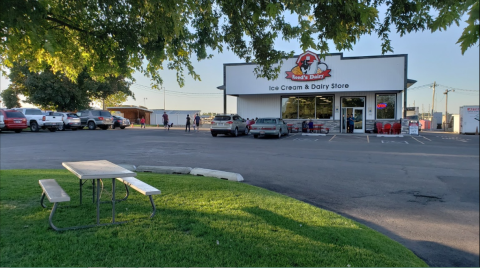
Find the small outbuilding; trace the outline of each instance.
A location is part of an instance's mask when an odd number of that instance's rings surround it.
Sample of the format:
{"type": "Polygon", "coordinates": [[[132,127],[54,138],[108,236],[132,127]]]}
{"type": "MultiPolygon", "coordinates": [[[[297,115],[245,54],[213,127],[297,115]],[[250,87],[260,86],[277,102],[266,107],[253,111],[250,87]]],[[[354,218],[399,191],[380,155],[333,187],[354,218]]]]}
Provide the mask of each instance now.
{"type": "Polygon", "coordinates": [[[143,106],[125,105],[120,105],[122,106],[114,107],[107,107],[108,112],[109,111],[117,111],[123,114],[123,117],[129,119],[131,123],[134,123],[139,124],[142,117],[145,117],[145,122],[147,125],[152,124],[151,121],[151,115],[154,111],[150,110],[143,106]]]}

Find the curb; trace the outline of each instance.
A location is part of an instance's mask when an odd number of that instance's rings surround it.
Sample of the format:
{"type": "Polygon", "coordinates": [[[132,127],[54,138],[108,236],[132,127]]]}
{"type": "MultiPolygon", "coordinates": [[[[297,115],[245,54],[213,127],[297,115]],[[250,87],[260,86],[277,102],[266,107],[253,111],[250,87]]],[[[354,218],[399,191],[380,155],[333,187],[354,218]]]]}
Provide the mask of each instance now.
{"type": "Polygon", "coordinates": [[[184,167],[164,166],[138,166],[136,170],[136,171],[141,172],[146,172],[164,174],[190,174],[190,173],[192,169],[191,167],[184,167]]]}
{"type": "Polygon", "coordinates": [[[233,181],[242,181],[244,180],[242,176],[241,175],[237,173],[221,171],[217,170],[206,169],[200,168],[195,168],[191,170],[190,174],[192,175],[201,176],[205,176],[218,178],[233,181]]]}
{"type": "Polygon", "coordinates": [[[117,165],[122,167],[130,171],[135,172],[137,169],[135,165],[125,164],[117,164],[117,165]]]}
{"type": "Polygon", "coordinates": [[[402,135],[377,135],[377,137],[405,137],[402,135]]]}

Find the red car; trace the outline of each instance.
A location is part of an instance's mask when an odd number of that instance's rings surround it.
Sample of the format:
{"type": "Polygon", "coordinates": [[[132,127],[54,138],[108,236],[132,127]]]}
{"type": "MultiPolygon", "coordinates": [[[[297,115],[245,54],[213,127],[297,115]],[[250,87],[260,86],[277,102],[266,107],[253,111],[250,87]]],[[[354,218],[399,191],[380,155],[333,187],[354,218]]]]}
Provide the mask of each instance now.
{"type": "Polygon", "coordinates": [[[19,111],[6,109],[7,110],[0,110],[0,114],[3,118],[3,123],[5,123],[1,125],[1,130],[4,131],[14,131],[18,133],[22,132],[22,130],[27,128],[27,121],[25,115],[19,111]]]}

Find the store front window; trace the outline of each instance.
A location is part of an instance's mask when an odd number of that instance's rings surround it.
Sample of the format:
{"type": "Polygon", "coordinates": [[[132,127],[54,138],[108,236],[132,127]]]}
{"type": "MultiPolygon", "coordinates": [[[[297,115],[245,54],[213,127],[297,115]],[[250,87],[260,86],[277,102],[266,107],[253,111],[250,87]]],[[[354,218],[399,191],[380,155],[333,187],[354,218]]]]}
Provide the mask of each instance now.
{"type": "Polygon", "coordinates": [[[396,95],[394,94],[377,94],[376,97],[376,118],[379,119],[395,119],[395,113],[396,95]]]}
{"type": "Polygon", "coordinates": [[[300,97],[294,97],[282,98],[282,118],[285,119],[333,119],[333,112],[334,96],[304,96],[300,97]]]}
{"type": "Polygon", "coordinates": [[[298,101],[296,97],[292,97],[288,98],[282,98],[282,118],[285,119],[297,119],[298,117],[298,101]]]}
{"type": "Polygon", "coordinates": [[[333,119],[333,112],[334,96],[316,96],[316,118],[319,119],[333,119]]]}
{"type": "Polygon", "coordinates": [[[315,98],[313,97],[301,97],[303,98],[298,98],[299,102],[299,119],[311,119],[315,118],[315,98]]]}
{"type": "Polygon", "coordinates": [[[365,99],[366,98],[360,97],[355,97],[349,98],[345,97],[343,98],[342,99],[342,107],[364,107],[365,99]]]}

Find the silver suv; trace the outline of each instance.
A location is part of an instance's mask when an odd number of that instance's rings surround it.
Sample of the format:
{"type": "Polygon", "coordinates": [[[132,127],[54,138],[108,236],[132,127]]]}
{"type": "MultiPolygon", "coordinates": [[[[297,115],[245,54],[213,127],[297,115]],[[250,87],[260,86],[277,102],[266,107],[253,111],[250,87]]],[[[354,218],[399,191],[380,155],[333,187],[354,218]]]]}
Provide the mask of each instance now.
{"type": "Polygon", "coordinates": [[[247,135],[249,131],[246,124],[246,120],[242,118],[237,114],[220,114],[215,116],[211,123],[211,127],[210,128],[212,137],[216,137],[218,133],[219,134],[232,135],[236,137],[241,133],[247,135]]]}
{"type": "Polygon", "coordinates": [[[85,110],[77,112],[77,114],[80,118],[80,122],[81,124],[79,128],[79,129],[83,129],[87,125],[89,130],[94,130],[98,127],[104,130],[106,130],[113,125],[113,118],[110,112],[109,111],[101,110],[85,110]]]}

